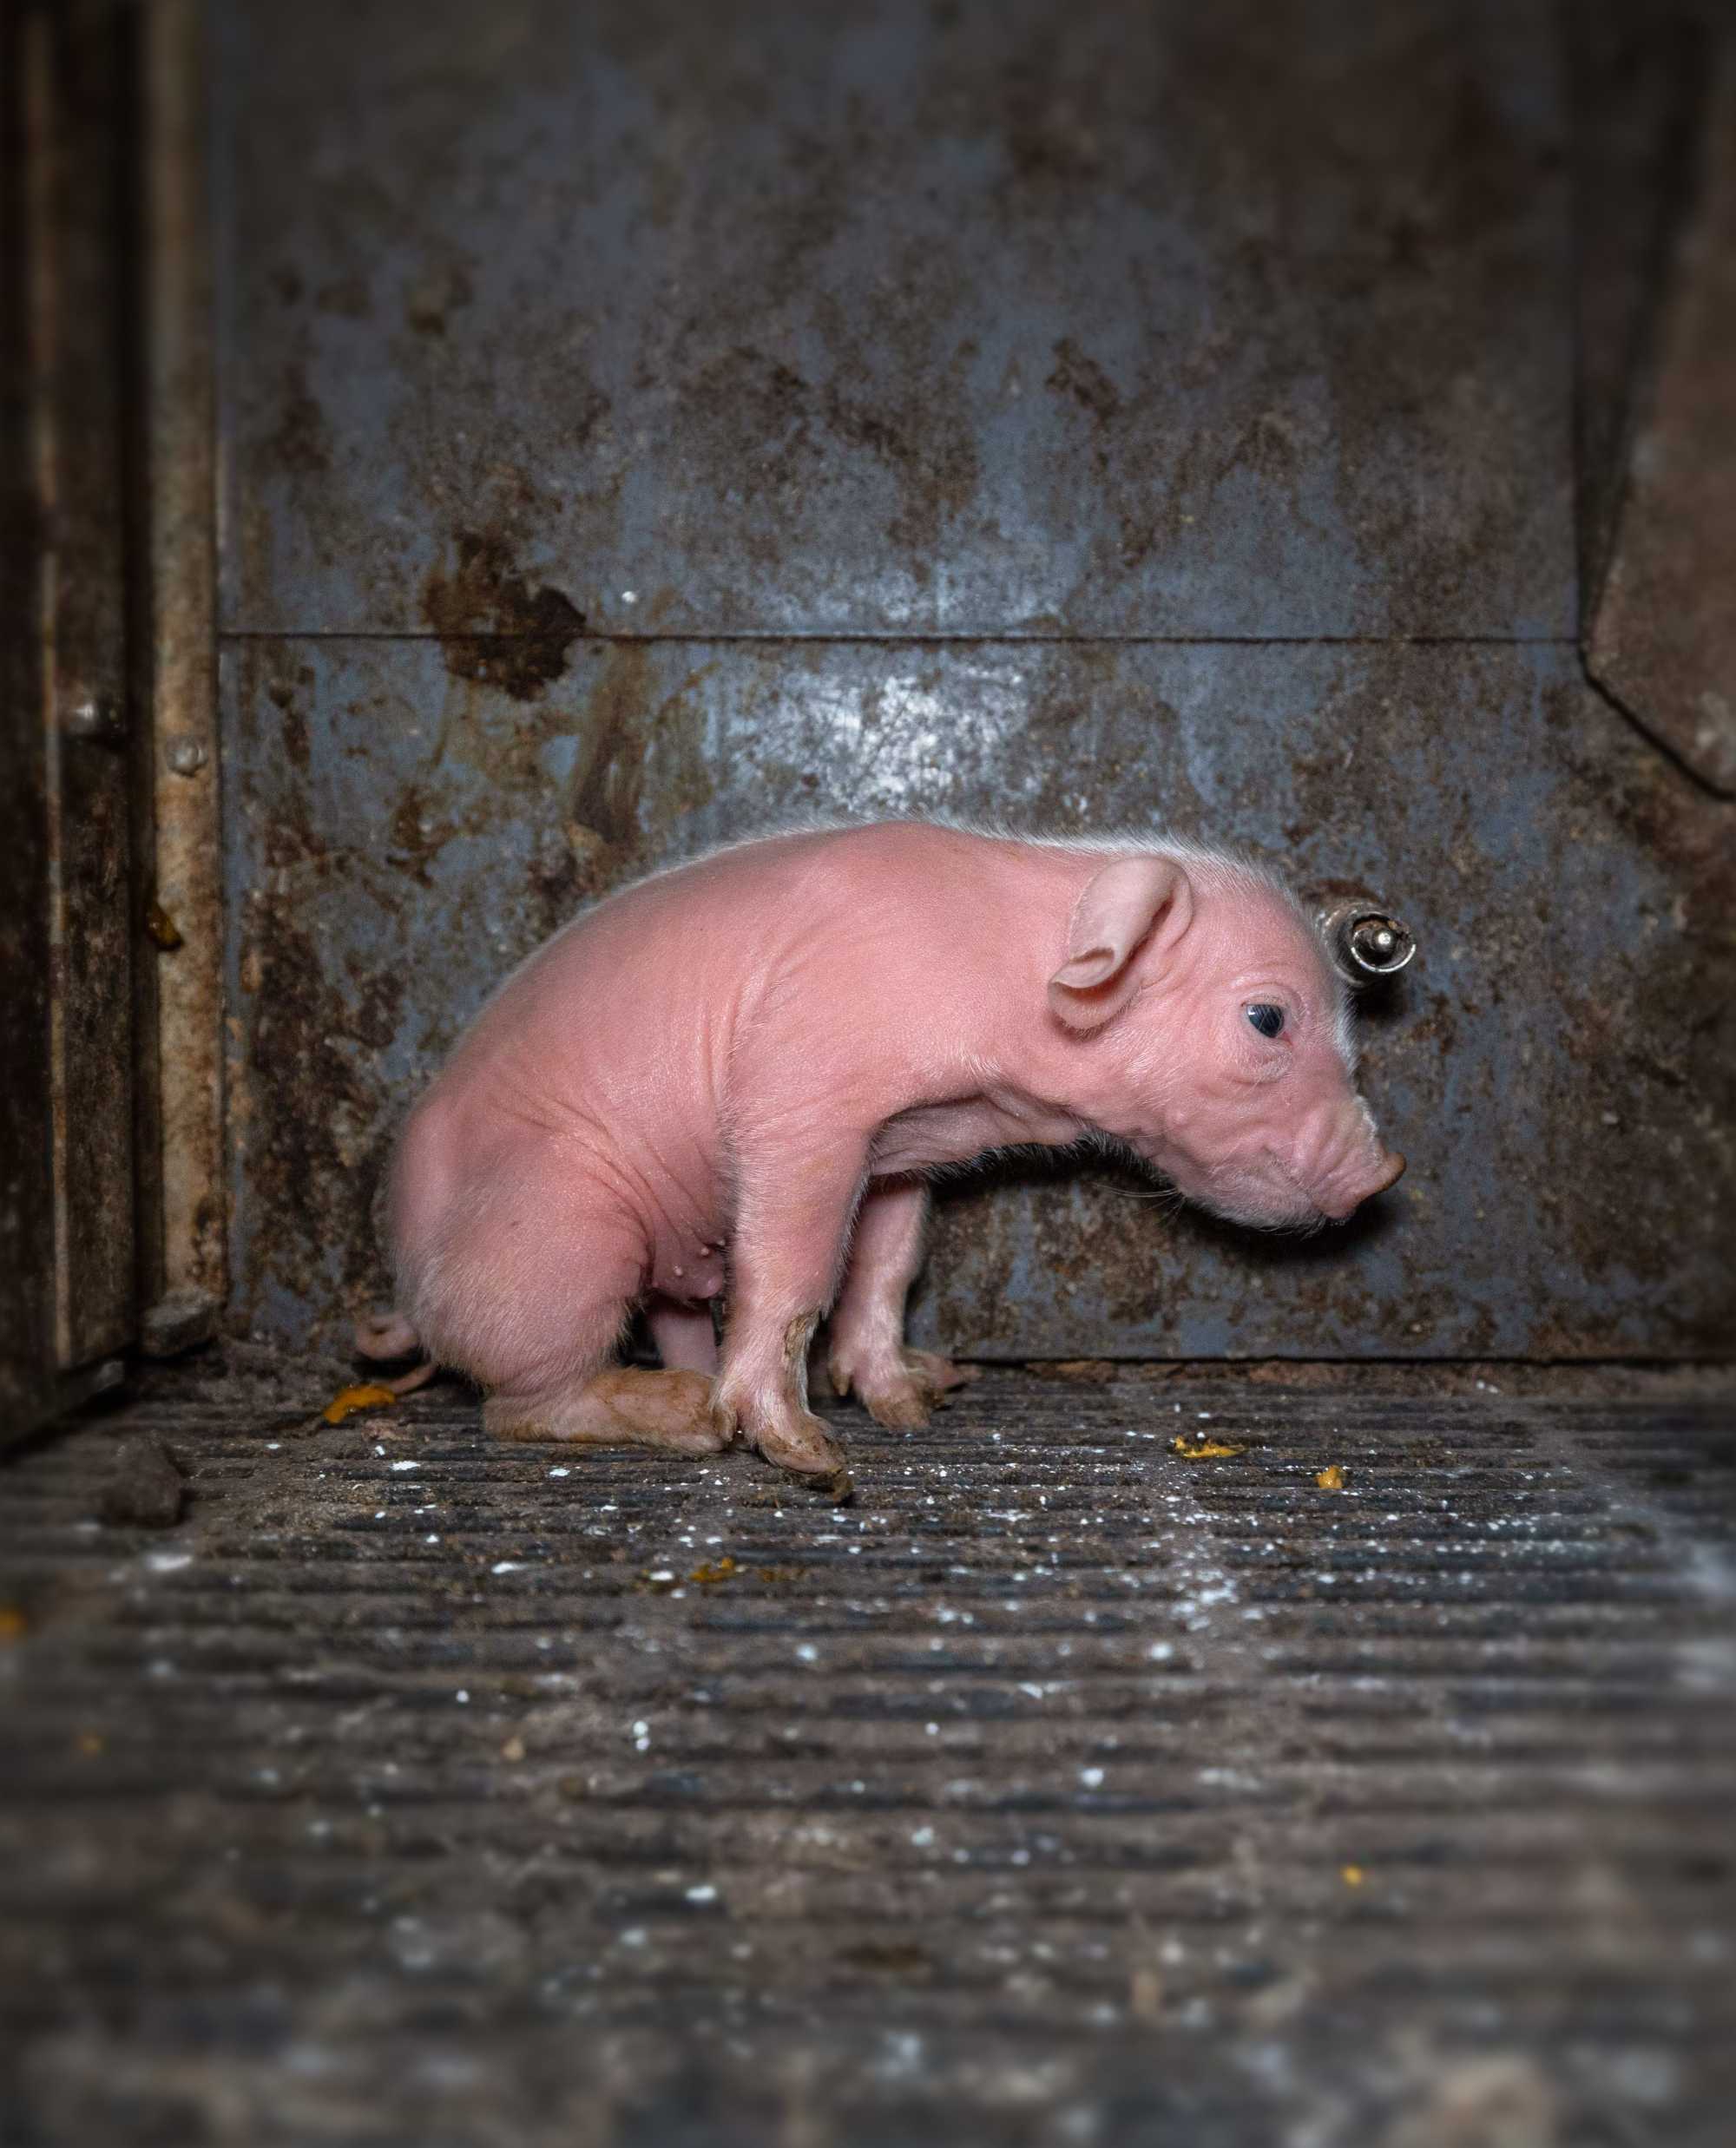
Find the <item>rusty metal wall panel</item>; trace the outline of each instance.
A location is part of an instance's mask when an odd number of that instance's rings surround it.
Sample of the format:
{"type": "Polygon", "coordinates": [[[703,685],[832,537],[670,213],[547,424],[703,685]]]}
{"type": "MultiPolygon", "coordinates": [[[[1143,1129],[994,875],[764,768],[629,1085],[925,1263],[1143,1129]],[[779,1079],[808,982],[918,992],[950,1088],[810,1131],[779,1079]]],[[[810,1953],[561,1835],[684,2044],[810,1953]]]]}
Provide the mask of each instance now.
{"type": "Polygon", "coordinates": [[[1588,636],[1588,660],[1601,683],[1695,773],[1726,795],[1736,794],[1736,34],[1730,34],[1714,63],[1705,115],[1698,194],[1681,234],[1660,312],[1654,366],[1634,432],[1614,543],[1588,636]]]}
{"type": "Polygon", "coordinates": [[[336,1337],[345,1304],[381,1287],[372,1203],[397,1118],[495,979],[590,894],[792,810],[1002,811],[1059,829],[1149,818],[1247,841],[1318,880],[1366,879],[1415,915],[1425,961],[1371,1025],[1370,1087],[1413,1169],[1384,1213],[1299,1251],[1155,1216],[1115,1187],[1041,1185],[950,1199],[918,1321],[963,1348],[1011,1354],[1704,1352],[1728,1342],[1732,1288],[1718,1216],[1732,1193],[1728,822],[1580,682],[1572,520],[1573,277],[1561,97],[1562,18],[1548,0],[1130,5],[786,3],[347,7],[218,10],[223,686],[235,1310],[268,1337],[336,1337]]]}
{"type": "Polygon", "coordinates": [[[447,631],[466,563],[510,557],[602,629],[631,632],[1544,636],[1574,630],[1568,233],[1555,9],[1542,0],[1236,0],[1206,9],[1185,0],[727,1],[421,0],[216,9],[222,51],[226,478],[222,623],[240,631],[447,631]]]}
{"type": "Polygon", "coordinates": [[[17,1435],[45,1414],[52,1390],[54,1235],[53,1194],[46,1129],[50,1119],[47,916],[48,825],[42,640],[37,581],[38,524],[34,512],[26,186],[23,25],[16,9],[0,8],[0,996],[6,1026],[0,1070],[0,1441],[17,1435]]]}
{"type": "Polygon", "coordinates": [[[234,1245],[239,1311],[266,1337],[336,1338],[344,1307],[383,1287],[372,1207],[400,1113],[496,980],[590,894],[791,811],[997,812],[1059,830],[1154,823],[1246,843],[1312,884],[1364,878],[1403,903],[1426,953],[1367,1028],[1367,1089],[1411,1171],[1378,1212],[1299,1247],[1162,1215],[1113,1186],[1049,1185],[951,1197],[937,1234],[918,1326],[969,1351],[1013,1354],[1582,1355],[1713,1352],[1736,1327],[1727,1248],[1736,1111],[1736,887],[1726,818],[1581,683],[1571,648],[568,642],[487,680],[477,643],[296,639],[232,643],[225,660],[223,720],[230,759],[234,1245]]]}
{"type": "Polygon", "coordinates": [[[1588,613],[1595,602],[1619,511],[1634,417],[1634,392],[1656,335],[1658,307],[1670,247],[1692,189],[1707,74],[1706,41],[1695,0],[1602,0],[1563,12],[1575,198],[1578,393],[1575,426],[1581,606],[1588,613]]]}
{"type": "Polygon", "coordinates": [[[128,333],[124,263],[130,95],[124,11],[98,7],[34,12],[24,23],[33,384],[33,506],[40,537],[39,621],[45,654],[49,853],[48,908],[57,1354],[63,1368],[77,1368],[131,1340],[136,1316],[135,1216],[135,965],[141,913],[133,889],[133,772],[127,652],[125,382],[128,333]]]}

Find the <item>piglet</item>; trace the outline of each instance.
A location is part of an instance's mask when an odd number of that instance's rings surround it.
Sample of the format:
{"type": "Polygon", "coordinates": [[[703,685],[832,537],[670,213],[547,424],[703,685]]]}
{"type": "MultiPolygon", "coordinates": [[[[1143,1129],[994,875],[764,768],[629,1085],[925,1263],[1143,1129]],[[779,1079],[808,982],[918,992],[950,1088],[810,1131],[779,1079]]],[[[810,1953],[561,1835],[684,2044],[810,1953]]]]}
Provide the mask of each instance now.
{"type": "Polygon", "coordinates": [[[375,1357],[416,1348],[481,1383],[487,1426],[504,1436],[714,1452],[740,1440],[799,1476],[847,1488],[844,1450],[807,1404],[809,1343],[828,1312],[827,1368],[838,1393],[853,1392],[883,1426],[913,1429],[970,1372],[904,1343],[904,1301],[922,1255],[929,1173],[1007,1146],[1109,1140],[1218,1215],[1262,1227],[1307,1227],[1344,1218],[1401,1173],[1356,1092],[1347,995],[1310,919],[1281,882],[1236,856],[1178,842],[1043,842],[913,821],[790,833],[730,848],[621,890],[558,932],[496,991],[411,1114],[394,1160],[389,1215],[400,1312],[362,1324],[357,1344],[375,1357]],[[664,1369],[623,1368],[617,1351],[631,1314],[642,1305],[664,1369]],[[718,1362],[710,1302],[727,1293],[727,1323],[718,1362]]]}

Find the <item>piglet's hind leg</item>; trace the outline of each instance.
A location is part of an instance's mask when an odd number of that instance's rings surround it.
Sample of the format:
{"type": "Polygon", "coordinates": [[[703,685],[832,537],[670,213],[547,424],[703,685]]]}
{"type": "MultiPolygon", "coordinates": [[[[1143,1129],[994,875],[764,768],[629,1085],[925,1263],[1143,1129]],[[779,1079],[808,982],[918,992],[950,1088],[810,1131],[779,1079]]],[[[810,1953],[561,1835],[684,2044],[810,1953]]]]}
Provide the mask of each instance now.
{"type": "Polygon", "coordinates": [[[596,1446],[636,1446],[698,1454],[718,1452],[733,1443],[733,1433],[719,1422],[713,1409],[714,1382],[704,1374],[688,1370],[654,1370],[612,1366],[564,1388],[524,1392],[501,1390],[490,1395],[484,1404],[484,1425],[496,1436],[531,1441],[560,1441],[596,1446]]]}
{"type": "Polygon", "coordinates": [[[699,1368],[644,1371],[612,1363],[631,1305],[642,1286],[646,1255],[639,1232],[582,1177],[556,1178],[549,1159],[533,1153],[471,1193],[472,1220],[439,1261],[418,1306],[418,1321],[436,1357],[473,1376],[485,1389],[484,1424],[496,1436],[713,1453],[728,1442],[713,1421],[714,1383],[699,1368]]]}
{"type": "Polygon", "coordinates": [[[710,1307],[654,1297],[647,1308],[647,1322],[664,1368],[715,1373],[719,1357],[710,1307]]]}
{"type": "Polygon", "coordinates": [[[928,1425],[931,1408],[976,1376],[976,1368],[959,1368],[937,1354],[906,1348],[904,1340],[905,1298],[920,1264],[927,1207],[927,1189],[918,1182],[894,1181],[870,1186],[862,1205],[843,1289],[829,1323],[827,1373],[835,1394],[855,1393],[878,1422],[890,1429],[911,1430],[928,1425]]]}

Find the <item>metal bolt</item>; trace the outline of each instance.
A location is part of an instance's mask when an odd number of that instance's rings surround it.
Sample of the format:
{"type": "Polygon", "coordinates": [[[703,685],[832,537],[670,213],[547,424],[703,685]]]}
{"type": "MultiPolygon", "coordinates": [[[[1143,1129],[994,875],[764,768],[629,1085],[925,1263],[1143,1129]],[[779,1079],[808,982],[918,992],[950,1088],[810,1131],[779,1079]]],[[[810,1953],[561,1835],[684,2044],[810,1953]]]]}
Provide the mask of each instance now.
{"type": "Polygon", "coordinates": [[[1408,965],[1417,952],[1415,937],[1401,922],[1371,903],[1349,902],[1323,915],[1319,922],[1335,966],[1349,982],[1358,985],[1396,974],[1408,965]]]}
{"type": "Polygon", "coordinates": [[[1415,943],[1409,932],[1395,920],[1377,915],[1355,920],[1344,937],[1350,959],[1361,969],[1371,975],[1388,975],[1406,966],[1415,954],[1415,943]]]}
{"type": "Polygon", "coordinates": [[[166,746],[165,757],[168,769],[180,776],[190,778],[205,766],[208,757],[205,748],[197,739],[185,735],[172,738],[166,746]]]}

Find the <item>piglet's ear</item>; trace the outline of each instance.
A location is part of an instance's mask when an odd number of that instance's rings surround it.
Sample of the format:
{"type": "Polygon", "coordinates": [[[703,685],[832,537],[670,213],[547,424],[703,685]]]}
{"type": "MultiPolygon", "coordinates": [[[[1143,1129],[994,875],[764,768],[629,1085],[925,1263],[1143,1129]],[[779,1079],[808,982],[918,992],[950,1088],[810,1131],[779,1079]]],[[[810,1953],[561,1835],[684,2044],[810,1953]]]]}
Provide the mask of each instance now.
{"type": "Polygon", "coordinates": [[[1074,909],[1069,925],[1066,961],[1049,982],[1051,1008],[1068,1027],[1085,1032],[1101,1026],[1118,1013],[1134,992],[1133,957],[1147,939],[1167,951],[1180,939],[1193,917],[1194,891],[1182,866],[1172,858],[1147,855],[1121,857],[1105,865],[1085,888],[1074,909]]]}

